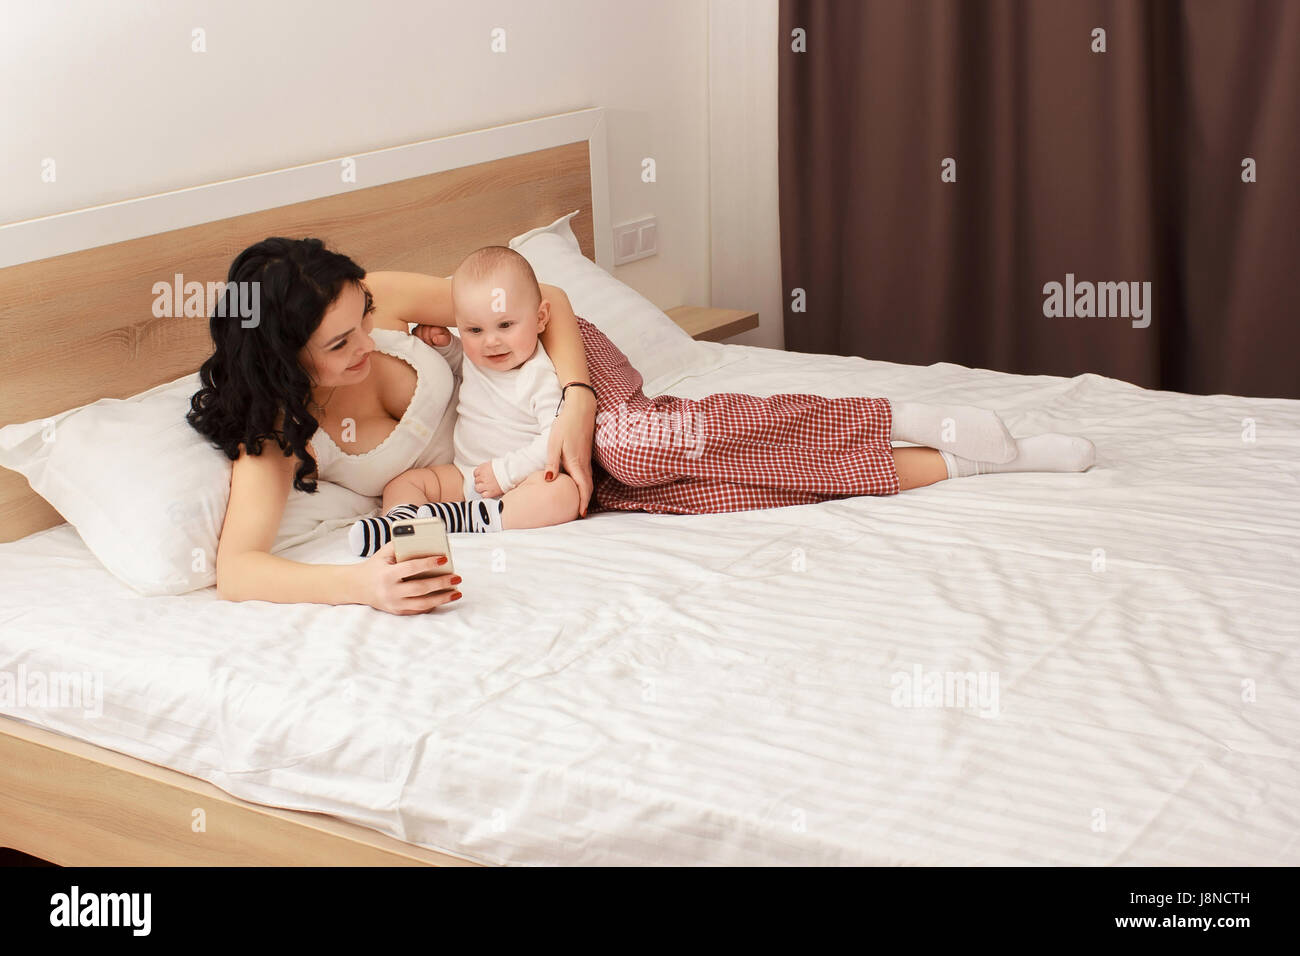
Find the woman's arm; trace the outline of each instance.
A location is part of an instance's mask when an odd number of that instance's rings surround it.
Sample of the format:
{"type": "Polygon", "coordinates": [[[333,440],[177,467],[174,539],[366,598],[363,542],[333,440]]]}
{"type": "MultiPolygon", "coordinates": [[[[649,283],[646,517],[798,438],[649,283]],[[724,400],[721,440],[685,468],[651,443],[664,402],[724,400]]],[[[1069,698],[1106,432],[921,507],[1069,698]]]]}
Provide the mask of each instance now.
{"type": "Polygon", "coordinates": [[[380,271],[368,273],[363,281],[372,293],[374,306],[373,321],[376,326],[409,332],[408,323],[445,327],[455,325],[451,285],[451,279],[414,272],[380,271]]]}
{"type": "Polygon", "coordinates": [[[431,586],[450,587],[450,574],[420,582],[401,583],[400,578],[424,570],[437,571],[435,558],[414,559],[394,565],[390,546],[361,563],[349,565],[305,564],[270,554],[286,504],[298,460],[296,456],[285,457],[273,442],[265,442],[259,456],[243,452],[232,465],[231,490],[216,556],[217,590],[221,598],[234,601],[259,600],[282,603],[364,604],[399,614],[422,613],[450,600],[451,591],[425,596],[431,586]]]}
{"type": "MultiPolygon", "coordinates": [[[[375,310],[373,320],[376,325],[408,331],[409,323],[447,328],[455,324],[450,277],[444,278],[419,273],[391,272],[369,272],[364,281],[372,293],[375,310]]],[[[539,283],[543,297],[551,302],[549,324],[539,336],[555,368],[561,385],[574,381],[589,382],[584,349],[571,304],[561,288],[539,283]]]]}
{"type": "MultiPolygon", "coordinates": [[[[546,468],[551,481],[559,473],[561,465],[576,483],[579,493],[579,515],[585,517],[592,490],[591,460],[596,410],[595,395],[588,389],[575,387],[567,390],[562,408],[551,429],[546,468]]],[[[558,287],[542,284],[542,296],[550,302],[550,317],[546,328],[539,337],[555,368],[561,387],[574,381],[590,384],[582,339],[572,307],[566,294],[558,287]]]]}
{"type": "Polygon", "coordinates": [[[257,599],[289,603],[361,604],[349,565],[308,565],[269,554],[288,498],[297,457],[285,457],[273,442],[266,442],[260,455],[251,455],[244,451],[232,465],[230,495],[216,555],[217,589],[221,598],[237,601],[257,599]]]}

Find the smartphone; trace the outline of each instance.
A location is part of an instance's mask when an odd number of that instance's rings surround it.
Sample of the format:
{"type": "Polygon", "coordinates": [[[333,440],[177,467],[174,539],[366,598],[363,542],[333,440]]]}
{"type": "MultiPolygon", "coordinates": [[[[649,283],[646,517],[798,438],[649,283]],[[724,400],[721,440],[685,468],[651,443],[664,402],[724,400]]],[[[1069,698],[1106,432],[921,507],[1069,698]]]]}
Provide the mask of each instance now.
{"type": "Polygon", "coordinates": [[[448,560],[436,570],[402,578],[403,581],[440,576],[455,573],[445,524],[441,518],[435,516],[398,521],[391,526],[395,560],[399,562],[413,558],[445,555],[448,560]]]}

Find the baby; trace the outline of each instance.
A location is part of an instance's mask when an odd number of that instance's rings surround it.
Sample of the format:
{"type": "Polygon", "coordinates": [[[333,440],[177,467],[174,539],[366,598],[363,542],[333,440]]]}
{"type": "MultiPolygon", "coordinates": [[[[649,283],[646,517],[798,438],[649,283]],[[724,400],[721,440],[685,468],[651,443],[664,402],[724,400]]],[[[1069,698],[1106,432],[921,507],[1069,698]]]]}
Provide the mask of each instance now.
{"type": "Polygon", "coordinates": [[[542,527],[577,519],[578,491],[571,477],[560,473],[551,483],[544,480],[549,434],[562,397],[555,370],[538,336],[549,324],[550,303],[543,298],[533,270],[523,256],[505,246],[487,246],[468,255],[452,276],[453,307],[460,340],[445,328],[419,325],[413,333],[444,355],[460,382],[454,441],[454,464],[412,469],[394,478],[384,489],[385,515],[359,520],[350,530],[349,542],[356,553],[367,557],[391,540],[391,521],[437,515],[443,519],[449,532],[490,532],[502,530],[503,495],[516,488],[528,490],[512,497],[511,528],[542,527]]]}

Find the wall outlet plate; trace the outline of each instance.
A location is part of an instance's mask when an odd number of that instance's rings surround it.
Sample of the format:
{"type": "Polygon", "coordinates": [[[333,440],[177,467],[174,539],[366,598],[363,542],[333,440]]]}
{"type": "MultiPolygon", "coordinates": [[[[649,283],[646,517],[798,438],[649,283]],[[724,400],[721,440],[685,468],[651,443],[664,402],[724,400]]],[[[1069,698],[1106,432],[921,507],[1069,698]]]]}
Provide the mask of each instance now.
{"type": "Polygon", "coordinates": [[[613,230],[614,265],[619,265],[657,254],[657,217],[650,216],[615,226],[613,230]]]}

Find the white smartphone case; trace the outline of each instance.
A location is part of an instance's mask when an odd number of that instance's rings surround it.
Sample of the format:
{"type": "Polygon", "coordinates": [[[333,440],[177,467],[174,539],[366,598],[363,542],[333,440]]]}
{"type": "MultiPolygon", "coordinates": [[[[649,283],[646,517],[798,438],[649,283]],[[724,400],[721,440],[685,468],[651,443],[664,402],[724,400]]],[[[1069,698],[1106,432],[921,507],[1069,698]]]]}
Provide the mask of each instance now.
{"type": "Polygon", "coordinates": [[[445,525],[440,517],[432,517],[401,520],[394,523],[392,527],[395,560],[399,562],[412,558],[445,555],[448,559],[447,563],[432,572],[412,576],[403,580],[444,575],[456,573],[445,525]]]}

